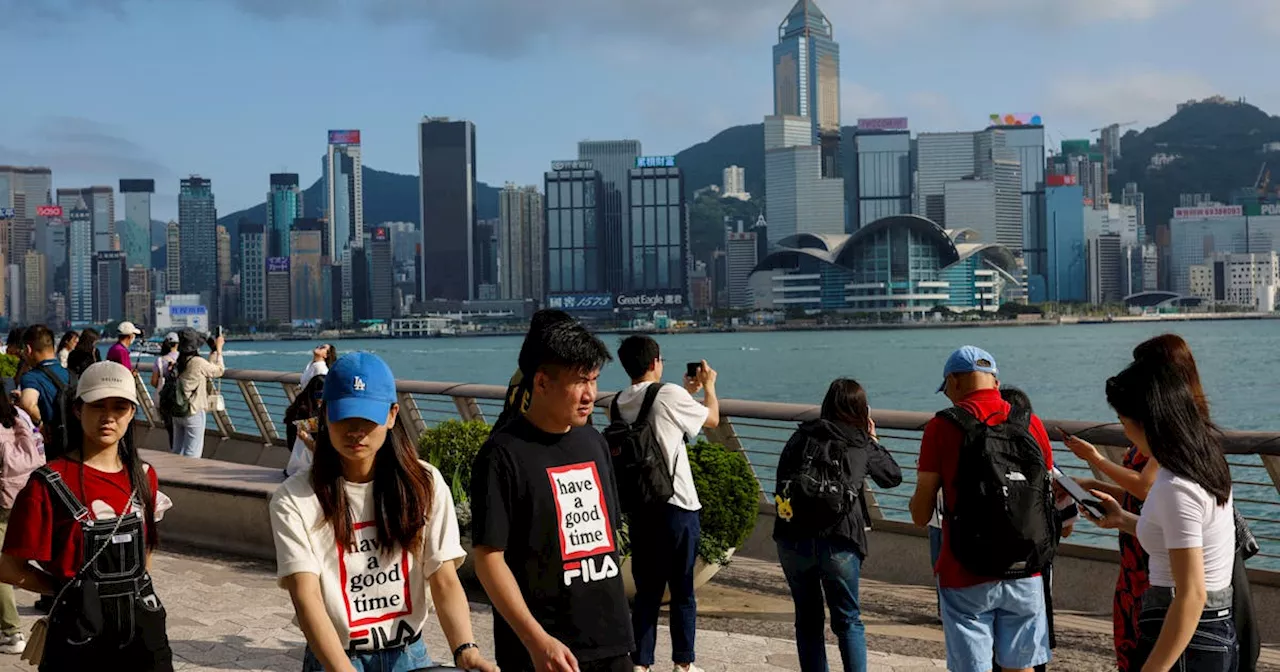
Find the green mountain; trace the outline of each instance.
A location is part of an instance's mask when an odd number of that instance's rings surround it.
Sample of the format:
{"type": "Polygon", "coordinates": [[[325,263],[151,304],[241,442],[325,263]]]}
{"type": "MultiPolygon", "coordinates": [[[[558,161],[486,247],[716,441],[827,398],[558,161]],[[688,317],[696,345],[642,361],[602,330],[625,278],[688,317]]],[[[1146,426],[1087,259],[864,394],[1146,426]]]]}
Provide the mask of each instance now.
{"type": "Polygon", "coordinates": [[[1136,182],[1144,195],[1148,233],[1154,232],[1155,226],[1166,223],[1179,203],[1179,195],[1186,193],[1210,193],[1214,201],[1229,202],[1236,190],[1253,186],[1266,164],[1277,171],[1273,185],[1280,180],[1280,152],[1264,152],[1264,144],[1280,141],[1280,117],[1271,116],[1253,105],[1217,99],[1185,106],[1165,122],[1140,132],[1130,131],[1121,140],[1122,155],[1110,180],[1114,201],[1118,203],[1125,183],[1136,182]],[[1160,169],[1150,169],[1151,157],[1160,153],[1181,157],[1160,169]]]}

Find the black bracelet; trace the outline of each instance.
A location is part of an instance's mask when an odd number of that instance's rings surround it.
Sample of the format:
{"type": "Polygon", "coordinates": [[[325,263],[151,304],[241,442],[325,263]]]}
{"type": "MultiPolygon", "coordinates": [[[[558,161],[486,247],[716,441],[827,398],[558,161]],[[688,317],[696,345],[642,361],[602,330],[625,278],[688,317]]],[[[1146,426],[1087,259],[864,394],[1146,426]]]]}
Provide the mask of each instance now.
{"type": "Polygon", "coordinates": [[[454,663],[456,663],[460,655],[465,651],[472,648],[479,649],[479,645],[474,642],[469,642],[461,645],[454,649],[453,654],[454,663]]]}

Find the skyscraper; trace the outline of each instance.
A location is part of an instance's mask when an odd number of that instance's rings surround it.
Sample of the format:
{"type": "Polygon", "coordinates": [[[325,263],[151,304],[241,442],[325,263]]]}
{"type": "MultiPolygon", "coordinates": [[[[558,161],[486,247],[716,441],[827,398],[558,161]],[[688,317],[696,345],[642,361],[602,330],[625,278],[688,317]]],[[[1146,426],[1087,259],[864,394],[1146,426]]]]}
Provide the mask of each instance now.
{"type": "Polygon", "coordinates": [[[93,186],[85,188],[61,188],[57,190],[58,205],[62,206],[65,212],[75,208],[79,199],[83,199],[91,214],[92,231],[94,251],[110,250],[111,246],[111,234],[115,232],[115,210],[114,189],[109,186],[93,186]]]}
{"type": "MultiPolygon", "coordinates": [[[[627,289],[626,275],[622,266],[627,244],[632,235],[630,202],[631,196],[628,186],[629,172],[636,164],[636,159],[641,156],[641,143],[637,140],[618,140],[614,141],[579,141],[578,160],[591,162],[590,168],[579,165],[579,169],[593,169],[600,174],[602,182],[600,197],[598,232],[606,281],[605,290],[616,292],[627,289]]],[[[562,203],[561,207],[568,207],[568,203],[562,203]]]]}
{"type": "Polygon", "coordinates": [[[1043,276],[1047,271],[1047,242],[1045,188],[1045,169],[1046,165],[1045,132],[1042,124],[997,127],[1005,135],[1005,146],[1015,154],[1020,165],[1022,242],[1014,252],[1024,256],[1028,275],[1043,276]]]}
{"type": "Polygon", "coordinates": [[[864,130],[860,128],[853,139],[856,157],[856,175],[845,175],[846,181],[853,181],[856,186],[855,199],[850,202],[850,217],[853,230],[883,218],[912,212],[912,144],[909,130],[864,130]]]}
{"type": "Polygon", "coordinates": [[[290,258],[291,282],[291,320],[322,320],[321,268],[324,252],[322,248],[323,236],[318,226],[295,223],[290,245],[292,253],[290,258]]]}
{"type": "Polygon", "coordinates": [[[369,252],[371,258],[370,269],[370,287],[371,319],[388,320],[396,317],[396,308],[394,278],[394,265],[390,234],[387,227],[373,227],[369,252]]]}
{"type": "Polygon", "coordinates": [[[217,244],[218,266],[218,286],[221,287],[231,282],[232,277],[231,238],[227,230],[223,225],[216,226],[217,244]]]}
{"type": "Polygon", "coordinates": [[[120,179],[119,190],[124,201],[125,217],[124,221],[132,224],[128,231],[121,231],[121,243],[130,266],[140,264],[150,267],[151,235],[152,212],[151,207],[152,195],[155,191],[155,179],[120,179]]]}
{"type": "Polygon", "coordinates": [[[241,263],[241,305],[244,321],[252,325],[266,322],[266,254],[268,236],[263,225],[242,220],[239,227],[241,263]]]}
{"type": "Polygon", "coordinates": [[[822,148],[810,142],[808,119],[795,116],[768,116],[764,122],[767,219],[769,223],[767,234],[770,247],[786,237],[799,233],[840,234],[845,232],[844,185],[842,178],[823,177],[820,164],[822,148]]]}
{"type": "Polygon", "coordinates": [[[840,177],[840,120],[839,45],[834,41],[832,24],[812,0],[798,0],[779,27],[779,43],[773,48],[775,116],[799,116],[808,118],[812,128],[810,144],[821,146],[821,176],[826,177],[840,177]]]}
{"type": "Polygon", "coordinates": [[[267,236],[267,256],[288,256],[290,252],[289,247],[291,227],[295,219],[303,217],[304,211],[303,194],[299,187],[299,178],[297,173],[278,173],[270,175],[270,190],[267,197],[267,223],[265,228],[267,236]]]}
{"type": "Polygon", "coordinates": [[[34,250],[30,250],[26,253],[23,264],[25,283],[25,294],[26,304],[24,313],[29,323],[42,323],[47,319],[51,289],[47,257],[43,254],[34,250]]]}
{"type": "Polygon", "coordinates": [[[423,251],[422,284],[420,298],[425,301],[436,299],[462,300],[475,299],[477,292],[478,247],[475,240],[475,226],[477,219],[475,195],[476,191],[475,127],[472,122],[463,120],[453,121],[446,117],[424,117],[419,125],[420,211],[423,251]]]}
{"type": "Polygon", "coordinates": [[[124,318],[127,281],[124,253],[119,251],[100,251],[95,254],[93,281],[94,289],[94,320],[103,323],[124,318]]]}
{"type": "Polygon", "coordinates": [[[726,236],[726,249],[725,253],[727,269],[726,288],[729,309],[750,309],[753,305],[753,298],[749,282],[750,276],[758,262],[758,247],[755,232],[728,232],[726,236]]]}
{"type": "Polygon", "coordinates": [[[290,257],[269,257],[266,261],[266,282],[265,286],[266,304],[266,319],[269,324],[289,324],[291,320],[291,280],[290,257]]]}
{"type": "Polygon", "coordinates": [[[68,316],[73,325],[84,325],[94,321],[93,262],[93,229],[92,214],[83,198],[78,198],[74,207],[69,210],[70,227],[68,239],[69,275],[68,316]]]}
{"type": "Polygon", "coordinates": [[[0,251],[7,259],[21,262],[26,252],[32,248],[42,229],[47,228],[50,217],[39,214],[41,206],[52,205],[52,174],[48,167],[26,167],[0,166],[0,208],[14,208],[13,218],[0,227],[0,251]]]}
{"type": "Polygon", "coordinates": [[[328,221],[328,249],[323,251],[323,255],[333,259],[339,258],[341,250],[349,246],[359,247],[362,243],[364,222],[363,203],[363,187],[361,153],[361,136],[359,130],[330,130],[328,137],[328,149],[323,168],[326,193],[326,217],[328,221]]]}
{"type": "Polygon", "coordinates": [[[601,294],[609,292],[601,227],[604,186],[600,173],[585,162],[555,162],[545,176],[545,218],[547,231],[545,249],[546,296],[562,294],[601,294]]]}
{"type": "Polygon", "coordinates": [[[500,233],[499,254],[499,284],[502,298],[509,300],[533,299],[541,302],[545,296],[544,253],[546,231],[544,221],[543,196],[534,185],[519,187],[508,182],[499,195],[500,233]]]}
{"type": "Polygon", "coordinates": [[[498,296],[498,235],[499,219],[485,219],[477,222],[474,238],[477,249],[476,278],[477,289],[476,298],[482,300],[496,300],[498,296]]]}
{"type": "Polygon", "coordinates": [[[181,230],[179,224],[171,220],[166,227],[166,263],[165,294],[182,294],[181,269],[181,230]]]}
{"type": "Polygon", "coordinates": [[[127,268],[127,275],[124,318],[131,321],[145,329],[153,326],[154,314],[152,308],[152,295],[150,291],[150,270],[141,266],[135,266],[127,268]]]}
{"type": "Polygon", "coordinates": [[[975,134],[970,132],[953,132],[949,133],[920,133],[917,137],[917,176],[915,213],[925,217],[946,228],[945,183],[966,179],[977,172],[975,157],[975,134]]]}
{"type": "MultiPolygon", "coordinates": [[[[632,234],[629,238],[623,263],[627,289],[633,292],[648,292],[683,297],[668,307],[683,307],[687,305],[689,290],[688,275],[689,271],[687,226],[682,171],[672,164],[658,167],[636,167],[629,171],[632,218],[632,234]]],[[[574,265],[580,263],[575,254],[574,265]]]]}
{"type": "Polygon", "coordinates": [[[215,200],[210,180],[193,175],[180,181],[179,209],[181,288],[183,294],[202,294],[202,304],[207,307],[211,315],[211,322],[216,323],[218,276],[218,248],[215,200]]]}

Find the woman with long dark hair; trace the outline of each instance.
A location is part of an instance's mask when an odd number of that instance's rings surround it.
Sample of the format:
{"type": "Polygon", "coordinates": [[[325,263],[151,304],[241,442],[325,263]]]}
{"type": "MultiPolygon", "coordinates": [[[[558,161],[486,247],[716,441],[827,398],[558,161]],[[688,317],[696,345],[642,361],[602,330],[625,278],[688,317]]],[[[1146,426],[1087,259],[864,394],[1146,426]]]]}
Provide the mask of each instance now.
{"type": "Polygon", "coordinates": [[[166,635],[166,615],[148,574],[149,558],[159,542],[155,523],[172,503],[158,491],[156,472],[142,460],[130,430],[137,408],[136,386],[131,373],[114,363],[104,362],[89,366],[79,378],[70,452],[35,471],[16,499],[0,558],[0,581],[33,592],[55,596],[39,667],[40,671],[101,670],[172,671],[172,654],[166,635]]]}
{"type": "Polygon", "coordinates": [[[304,389],[314,377],[326,375],[338,358],[336,346],[326,343],[315,348],[312,352],[312,358],[308,363],[301,376],[299,384],[304,389]]]}
{"type": "Polygon", "coordinates": [[[68,364],[68,356],[75,348],[79,340],[79,333],[73,330],[69,330],[63,334],[58,344],[56,351],[57,357],[61,365],[66,368],[68,364]]]}
{"type": "MultiPolygon", "coordinates": [[[[1130,665],[1130,658],[1137,649],[1139,632],[1138,621],[1142,596],[1148,586],[1146,554],[1135,536],[1122,532],[1118,535],[1121,554],[1121,570],[1118,578],[1113,610],[1116,652],[1120,672],[1137,671],[1130,665]]],[[[1068,437],[1065,443],[1076,455],[1106,475],[1113,483],[1087,479],[1078,479],[1085,488],[1103,490],[1119,501],[1125,510],[1136,515],[1141,514],[1144,500],[1155,479],[1159,464],[1132,445],[1126,453],[1120,466],[1111,462],[1089,443],[1075,437],[1068,437]]],[[[1244,561],[1248,550],[1240,539],[1249,534],[1246,522],[1235,511],[1237,530],[1236,558],[1232,576],[1233,596],[1233,612],[1240,651],[1239,672],[1254,672],[1260,653],[1261,644],[1244,561]]],[[[1184,338],[1175,334],[1162,334],[1141,343],[1133,349],[1133,359],[1167,367],[1186,384],[1203,419],[1212,425],[1209,405],[1192,351],[1184,338]]]]}
{"type": "Polygon", "coordinates": [[[878,442],[875,426],[870,416],[865,390],[854,379],[842,378],[832,382],[823,401],[819,419],[802,423],[783,449],[778,462],[775,497],[778,509],[773,536],[795,606],[795,627],[801,672],[824,672],[828,669],[825,638],[826,605],[830,605],[832,629],[836,636],[845,672],[867,670],[865,631],[860,617],[859,594],[860,567],[868,552],[867,528],[870,522],[865,506],[864,480],[869,477],[881,488],[897,487],[902,480],[900,467],[878,442]],[[820,505],[803,483],[830,479],[824,491],[838,490],[841,494],[838,506],[820,505]]]}
{"type": "Polygon", "coordinates": [[[1107,381],[1106,394],[1132,444],[1159,463],[1156,479],[1149,490],[1140,517],[1123,510],[1118,501],[1102,490],[1094,489],[1108,514],[1096,523],[1137,536],[1148,556],[1149,588],[1144,592],[1138,620],[1139,644],[1130,660],[1131,669],[1189,669],[1201,672],[1236,672],[1239,656],[1231,613],[1233,601],[1231,583],[1235,552],[1235,526],[1232,510],[1232,477],[1211,424],[1204,417],[1196,393],[1181,374],[1168,364],[1144,357],[1107,381]]]}
{"type": "Polygon", "coordinates": [[[308,641],[302,672],[369,670],[410,672],[433,664],[421,635],[433,603],[452,652],[452,662],[459,667],[494,672],[497,668],[482,657],[472,635],[469,606],[455,569],[464,558],[450,489],[435,467],[419,461],[415,450],[395,429],[398,413],[395,379],[384,361],[369,353],[353,353],[338,359],[326,378],[323,398],[324,420],[315,437],[316,447],[313,466],[290,477],[274,494],[270,506],[281,585],[290,592],[300,628],[308,641]]]}
{"type": "Polygon", "coordinates": [[[95,328],[86,328],[81,333],[75,347],[68,355],[66,368],[74,376],[79,376],[91,365],[102,360],[102,356],[97,346],[101,334],[95,328]]]}
{"type": "Polygon", "coordinates": [[[284,420],[286,427],[286,443],[291,446],[291,454],[285,469],[286,476],[291,476],[301,470],[310,467],[313,461],[313,453],[315,446],[315,435],[318,429],[318,421],[322,405],[322,396],[327,375],[314,375],[286,410],[284,420]]]}
{"type": "Polygon", "coordinates": [[[191,329],[184,329],[179,333],[178,356],[174,366],[177,372],[177,383],[180,395],[187,400],[188,415],[173,418],[174,431],[173,453],[196,458],[202,457],[209,404],[209,389],[211,380],[222,376],[225,371],[222,350],[225,340],[221,335],[208,341],[212,351],[208,359],[199,356],[199,350],[203,342],[199,333],[191,329]]]}

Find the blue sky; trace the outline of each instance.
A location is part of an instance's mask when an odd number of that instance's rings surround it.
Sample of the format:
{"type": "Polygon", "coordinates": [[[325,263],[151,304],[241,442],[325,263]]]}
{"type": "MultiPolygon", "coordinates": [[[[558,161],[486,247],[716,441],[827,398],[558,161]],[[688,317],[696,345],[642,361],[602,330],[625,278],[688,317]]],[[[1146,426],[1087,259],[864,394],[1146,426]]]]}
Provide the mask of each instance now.
{"type": "MultiPolygon", "coordinates": [[[[793,0],[0,0],[0,48],[6,104],[0,107],[0,163],[50,165],[57,187],[115,183],[121,176],[156,178],[155,216],[175,217],[178,179],[193,172],[212,179],[223,215],[263,200],[269,172],[298,172],[307,186],[318,177],[327,131],[332,128],[361,128],[366,166],[416,175],[415,123],[424,115],[471,119],[477,125],[478,177],[487,183],[538,183],[550,160],[574,157],[580,139],[638,138],[648,154],[671,154],[732,125],[758,122],[771,111],[771,45],[793,0]]],[[[914,132],[979,129],[992,112],[1042,113],[1053,143],[1111,122],[1139,120],[1139,128],[1164,120],[1179,101],[1220,93],[1280,113],[1272,66],[1280,52],[1280,2],[1269,0],[817,0],[833,22],[842,51],[843,119],[850,126],[858,116],[909,116],[914,132]]]]}

